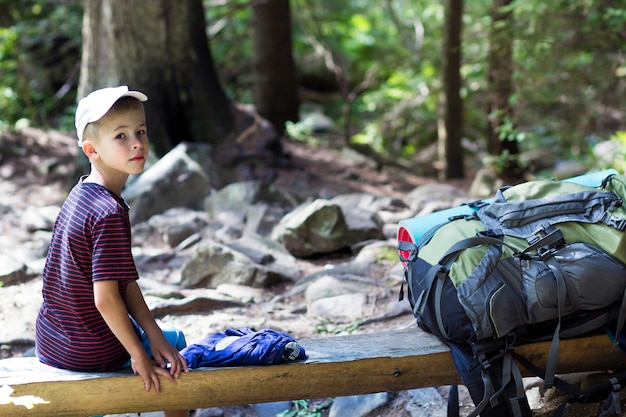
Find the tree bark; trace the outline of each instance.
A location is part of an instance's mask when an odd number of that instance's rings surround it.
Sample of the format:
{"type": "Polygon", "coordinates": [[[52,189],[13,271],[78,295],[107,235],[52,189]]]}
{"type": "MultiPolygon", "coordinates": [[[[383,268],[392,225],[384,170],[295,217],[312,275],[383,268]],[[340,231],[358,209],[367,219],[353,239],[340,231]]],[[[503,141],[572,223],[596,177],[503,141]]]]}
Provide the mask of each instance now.
{"type": "MultiPolygon", "coordinates": [[[[514,140],[501,140],[500,131],[503,124],[508,121],[512,122],[514,114],[510,101],[513,91],[513,84],[512,80],[513,70],[512,45],[513,40],[511,31],[513,15],[506,7],[511,4],[511,0],[493,0],[491,14],[491,23],[489,44],[488,95],[488,124],[487,135],[489,152],[493,155],[500,155],[506,150],[511,156],[519,153],[518,143],[514,140]]],[[[504,171],[513,173],[518,170],[517,163],[510,157],[505,164],[504,171]]]]}
{"type": "Polygon", "coordinates": [[[463,103],[460,93],[462,82],[460,71],[462,52],[461,34],[462,30],[463,0],[446,0],[445,9],[446,10],[443,41],[442,78],[443,89],[441,97],[441,107],[442,115],[440,119],[439,136],[439,159],[443,165],[440,171],[444,178],[464,178],[464,157],[461,142],[463,131],[463,103]]]}
{"type": "Polygon", "coordinates": [[[151,143],[158,154],[163,154],[179,142],[186,141],[219,144],[227,140],[234,127],[234,107],[222,89],[215,71],[206,33],[202,0],[179,1],[175,0],[86,0],[83,24],[83,52],[78,93],[79,98],[100,87],[122,85],[145,92],[150,99],[145,105],[151,143]]]}
{"type": "Polygon", "coordinates": [[[292,52],[292,35],[291,16],[289,0],[252,0],[253,51],[254,101],[260,115],[268,120],[279,134],[283,134],[286,121],[296,121],[300,118],[298,112],[299,106],[296,73],[292,52]]]}

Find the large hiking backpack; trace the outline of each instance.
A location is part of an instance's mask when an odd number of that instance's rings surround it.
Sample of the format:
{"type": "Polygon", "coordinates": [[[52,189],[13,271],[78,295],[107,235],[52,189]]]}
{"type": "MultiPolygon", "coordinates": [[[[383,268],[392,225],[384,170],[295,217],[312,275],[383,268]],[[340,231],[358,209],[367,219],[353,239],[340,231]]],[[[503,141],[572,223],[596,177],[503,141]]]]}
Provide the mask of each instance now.
{"type": "MultiPolygon", "coordinates": [[[[435,334],[444,341],[471,345],[474,356],[483,365],[484,397],[472,415],[477,415],[503,391],[504,387],[493,387],[489,378],[490,358],[512,355],[513,345],[540,340],[552,340],[545,376],[546,388],[554,384],[559,339],[583,335],[611,323],[616,334],[620,334],[626,318],[626,208],[622,203],[626,195],[626,177],[611,174],[596,188],[565,181],[540,180],[500,189],[491,203],[474,202],[472,213],[453,217],[425,231],[417,242],[399,239],[398,246],[408,288],[408,297],[419,326],[435,334]]],[[[510,359],[509,365],[521,385],[514,362],[510,359]]]]}

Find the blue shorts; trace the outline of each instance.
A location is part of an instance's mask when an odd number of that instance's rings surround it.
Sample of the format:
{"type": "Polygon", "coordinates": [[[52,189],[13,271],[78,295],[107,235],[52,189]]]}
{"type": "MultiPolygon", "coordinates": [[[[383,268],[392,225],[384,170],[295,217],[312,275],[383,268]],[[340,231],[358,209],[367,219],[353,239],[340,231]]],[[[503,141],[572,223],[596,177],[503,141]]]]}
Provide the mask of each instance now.
{"type": "MultiPolygon", "coordinates": [[[[167,340],[179,351],[186,347],[186,340],[182,331],[175,327],[165,323],[157,322],[167,340]]],[[[146,351],[150,358],[154,359],[150,346],[150,341],[145,332],[136,322],[131,316],[131,320],[144,349],[146,351]]],[[[121,368],[127,368],[131,366],[130,358],[121,368]]]]}

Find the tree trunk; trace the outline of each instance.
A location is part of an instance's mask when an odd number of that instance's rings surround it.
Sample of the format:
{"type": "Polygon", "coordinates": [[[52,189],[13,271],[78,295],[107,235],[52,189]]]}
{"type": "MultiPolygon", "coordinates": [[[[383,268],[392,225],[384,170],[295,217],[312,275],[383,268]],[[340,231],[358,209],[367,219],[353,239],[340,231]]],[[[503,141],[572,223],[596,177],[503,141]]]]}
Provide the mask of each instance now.
{"type": "MultiPolygon", "coordinates": [[[[487,135],[489,152],[493,155],[500,155],[506,150],[511,156],[519,153],[518,143],[514,140],[501,140],[500,135],[501,128],[505,122],[513,122],[513,109],[510,103],[510,98],[513,93],[513,87],[512,76],[513,72],[512,51],[512,13],[507,9],[512,0],[493,0],[491,14],[490,40],[489,44],[488,95],[488,124],[487,135]]],[[[509,158],[503,168],[505,172],[515,174],[519,169],[514,159],[509,158]]]]}
{"type": "Polygon", "coordinates": [[[443,40],[442,79],[443,89],[441,100],[441,113],[439,135],[439,159],[443,165],[440,171],[444,178],[464,178],[464,157],[461,142],[463,131],[463,103],[460,93],[462,82],[460,71],[462,52],[461,38],[462,30],[463,0],[446,0],[445,10],[446,10],[443,40]]]}
{"type": "Polygon", "coordinates": [[[234,108],[222,89],[215,71],[206,33],[202,0],[179,1],[175,0],[86,0],[83,24],[83,54],[78,94],[79,98],[100,87],[122,85],[145,92],[150,99],[145,105],[151,143],[158,154],[163,154],[179,142],[186,141],[219,144],[226,140],[234,128],[235,119],[234,108]]]}
{"type": "Polygon", "coordinates": [[[286,121],[295,121],[299,120],[296,72],[292,54],[292,42],[291,17],[289,0],[252,0],[253,49],[254,102],[260,115],[268,120],[279,134],[283,134],[286,121]]]}

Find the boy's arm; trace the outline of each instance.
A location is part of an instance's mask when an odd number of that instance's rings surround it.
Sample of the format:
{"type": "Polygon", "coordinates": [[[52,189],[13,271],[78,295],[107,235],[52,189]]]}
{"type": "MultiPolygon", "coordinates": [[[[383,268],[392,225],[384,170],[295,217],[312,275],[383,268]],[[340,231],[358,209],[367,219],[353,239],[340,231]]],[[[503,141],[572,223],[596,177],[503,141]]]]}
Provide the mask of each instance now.
{"type": "Polygon", "coordinates": [[[158,364],[164,369],[169,361],[170,365],[170,373],[177,378],[182,370],[188,372],[188,366],[185,359],[177,350],[164,336],[161,329],[153,318],[152,314],[146,304],[140,288],[136,281],[134,281],[128,284],[126,297],[128,309],[131,315],[145,332],[150,341],[150,347],[153,355],[158,364]]]}
{"type": "Polygon", "coordinates": [[[93,285],[94,291],[94,300],[96,307],[113,333],[131,356],[132,369],[136,372],[143,378],[147,392],[153,384],[156,391],[160,393],[160,384],[158,376],[160,374],[173,381],[174,377],[164,369],[160,369],[154,366],[153,362],[148,356],[143,347],[128,316],[129,311],[119,293],[118,282],[115,280],[105,280],[101,281],[95,281],[93,285]]]}

